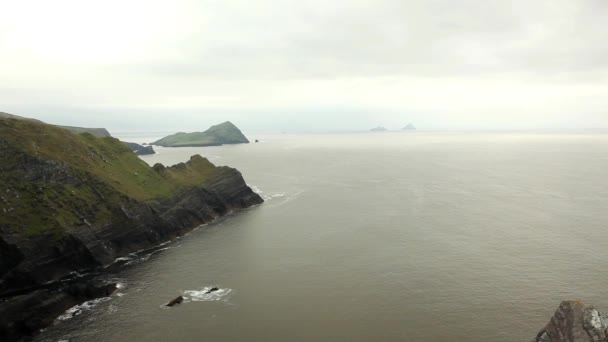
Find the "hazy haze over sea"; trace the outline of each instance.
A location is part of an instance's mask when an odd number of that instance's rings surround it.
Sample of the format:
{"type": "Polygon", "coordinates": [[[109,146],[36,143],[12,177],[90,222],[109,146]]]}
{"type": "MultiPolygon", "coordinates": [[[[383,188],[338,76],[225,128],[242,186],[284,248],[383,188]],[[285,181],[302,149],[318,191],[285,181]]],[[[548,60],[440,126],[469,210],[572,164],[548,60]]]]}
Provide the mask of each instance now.
{"type": "MultiPolygon", "coordinates": [[[[36,341],[373,341],[528,341],[545,325],[562,299],[583,299],[601,309],[608,309],[606,262],[608,258],[608,182],[608,134],[473,133],[390,132],[384,133],[248,136],[262,141],[256,144],[201,148],[155,148],[159,154],[142,157],[148,164],[182,162],[198,152],[216,164],[239,168],[248,183],[266,199],[266,203],[199,229],[153,253],[129,258],[129,265],[111,277],[125,286],[111,299],[47,329],[36,341]],[[163,304],[181,294],[187,299],[183,305],[168,309],[163,304]],[[223,289],[212,295],[204,295],[204,289],[213,285],[223,289]]],[[[127,140],[149,142],[153,139],[141,135],[127,140]]]]}

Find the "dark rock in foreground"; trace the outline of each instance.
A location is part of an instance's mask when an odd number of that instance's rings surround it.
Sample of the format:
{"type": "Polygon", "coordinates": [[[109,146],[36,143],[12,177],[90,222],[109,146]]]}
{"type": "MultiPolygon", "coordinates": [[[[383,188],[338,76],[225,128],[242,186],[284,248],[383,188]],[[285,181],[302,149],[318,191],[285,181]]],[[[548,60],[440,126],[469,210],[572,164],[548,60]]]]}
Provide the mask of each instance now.
{"type": "Polygon", "coordinates": [[[41,289],[27,294],[14,297],[7,300],[0,305],[0,341],[16,341],[25,339],[38,333],[40,329],[52,324],[55,318],[74,306],[78,305],[93,299],[110,296],[117,288],[116,284],[111,284],[77,283],[60,290],[41,289]]]}
{"type": "Polygon", "coordinates": [[[608,341],[608,315],[602,313],[590,306],[585,306],[581,301],[563,301],[546,327],[541,330],[533,342],[603,342],[608,341]]]}

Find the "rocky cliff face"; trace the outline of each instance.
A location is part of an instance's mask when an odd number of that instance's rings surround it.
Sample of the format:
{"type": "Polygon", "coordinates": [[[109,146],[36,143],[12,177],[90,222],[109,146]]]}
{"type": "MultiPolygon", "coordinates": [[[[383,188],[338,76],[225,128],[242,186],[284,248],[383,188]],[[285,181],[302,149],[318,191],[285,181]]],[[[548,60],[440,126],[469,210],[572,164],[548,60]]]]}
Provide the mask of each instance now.
{"type": "Polygon", "coordinates": [[[136,251],[153,247],[232,211],[247,208],[264,201],[248,187],[239,171],[226,167],[216,167],[201,156],[194,156],[187,162],[169,168],[158,164],[151,168],[135,156],[129,148],[114,138],[97,138],[87,134],[77,135],[55,127],[35,122],[0,119],[0,319],[0,341],[31,333],[49,323],[48,316],[41,320],[40,313],[45,312],[53,319],[67,305],[90,299],[88,295],[71,295],[62,290],[49,291],[49,285],[68,279],[75,274],[98,270],[113,263],[117,258],[136,251]],[[21,315],[10,314],[22,310],[21,315]]]}
{"type": "Polygon", "coordinates": [[[586,306],[581,301],[563,301],[546,327],[541,330],[533,342],[604,342],[608,341],[608,316],[592,307],[586,306]]]}
{"type": "Polygon", "coordinates": [[[122,142],[125,144],[136,154],[139,155],[147,155],[154,154],[156,153],[153,148],[152,146],[143,146],[139,144],[130,142],[122,142]]]}

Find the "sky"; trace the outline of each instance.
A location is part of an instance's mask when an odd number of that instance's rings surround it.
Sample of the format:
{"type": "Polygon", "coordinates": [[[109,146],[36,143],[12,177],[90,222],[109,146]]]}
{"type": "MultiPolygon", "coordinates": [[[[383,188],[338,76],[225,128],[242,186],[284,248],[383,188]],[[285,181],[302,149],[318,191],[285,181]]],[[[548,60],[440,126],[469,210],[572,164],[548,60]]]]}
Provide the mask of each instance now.
{"type": "Polygon", "coordinates": [[[608,0],[334,0],[164,0],[53,0],[0,0],[0,111],[37,118],[50,123],[108,128],[112,131],[202,131],[212,124],[230,120],[246,131],[335,131],[366,130],[379,125],[398,130],[409,122],[424,130],[533,129],[607,129],[608,121],[608,0]]]}

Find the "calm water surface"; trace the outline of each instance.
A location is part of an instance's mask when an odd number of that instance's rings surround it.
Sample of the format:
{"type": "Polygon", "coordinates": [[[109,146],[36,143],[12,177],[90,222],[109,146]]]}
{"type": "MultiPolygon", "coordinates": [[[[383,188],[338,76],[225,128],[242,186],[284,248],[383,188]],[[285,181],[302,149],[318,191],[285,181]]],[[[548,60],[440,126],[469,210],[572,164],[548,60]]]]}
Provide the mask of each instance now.
{"type": "Polygon", "coordinates": [[[198,152],[218,165],[230,165],[241,170],[247,182],[264,196],[266,203],[197,230],[150,255],[133,256],[124,269],[110,276],[124,286],[117,294],[70,319],[62,320],[38,337],[38,341],[500,341],[529,341],[547,321],[561,300],[578,298],[608,310],[607,272],[608,248],[608,135],[421,133],[402,133],[333,135],[283,135],[249,136],[262,140],[257,144],[202,148],[157,148],[159,154],[143,157],[147,163],[175,164],[198,152]],[[187,302],[170,310],[163,304],[182,293],[187,302]],[[206,287],[218,286],[223,290],[207,296],[203,293],[206,287]]]}

